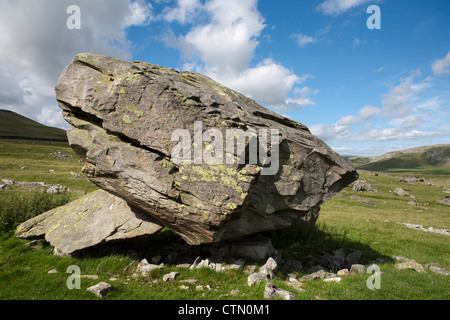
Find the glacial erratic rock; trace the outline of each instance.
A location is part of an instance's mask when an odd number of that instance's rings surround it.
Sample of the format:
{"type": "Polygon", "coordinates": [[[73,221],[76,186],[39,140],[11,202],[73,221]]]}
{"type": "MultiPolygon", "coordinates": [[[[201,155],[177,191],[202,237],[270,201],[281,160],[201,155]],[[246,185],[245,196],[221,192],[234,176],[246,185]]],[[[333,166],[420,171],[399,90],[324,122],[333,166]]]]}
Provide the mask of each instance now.
{"type": "Polygon", "coordinates": [[[357,173],[346,161],[315,136],[303,125],[259,106],[256,102],[202,75],[190,72],[182,72],[141,62],[128,63],[111,57],[92,54],[78,54],[63,72],[56,87],[56,96],[65,119],[70,125],[68,132],[69,143],[84,163],[83,173],[95,184],[140,209],[177,233],[187,242],[192,245],[222,241],[260,232],[287,227],[299,219],[312,223],[317,220],[321,204],[357,178],[357,173]],[[259,148],[258,157],[252,157],[255,135],[259,148]],[[245,148],[239,148],[239,136],[235,142],[236,133],[244,135],[243,141],[245,148]],[[174,150],[183,151],[183,161],[173,156],[174,150]],[[262,157],[261,146],[266,146],[262,157]],[[245,163],[239,162],[245,157],[245,163]]]}
{"type": "Polygon", "coordinates": [[[21,224],[16,230],[16,236],[25,239],[45,238],[56,250],[60,255],[70,255],[76,251],[92,247],[96,245],[118,241],[131,241],[144,242],[160,231],[163,227],[142,210],[131,207],[123,200],[103,190],[99,190],[84,196],[72,202],[44,213],[21,224]]]}

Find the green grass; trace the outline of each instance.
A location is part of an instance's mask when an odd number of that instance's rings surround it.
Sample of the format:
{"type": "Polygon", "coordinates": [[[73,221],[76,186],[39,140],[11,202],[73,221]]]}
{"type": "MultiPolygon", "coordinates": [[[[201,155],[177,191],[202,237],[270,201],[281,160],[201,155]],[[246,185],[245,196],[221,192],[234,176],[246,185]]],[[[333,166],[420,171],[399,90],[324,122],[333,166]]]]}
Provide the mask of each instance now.
{"type": "MultiPolygon", "coordinates": [[[[84,192],[76,192],[65,195],[45,195],[17,187],[12,190],[0,192],[0,208],[6,208],[10,219],[16,211],[16,220],[0,232],[0,299],[43,300],[95,300],[99,299],[85,289],[101,281],[109,282],[114,288],[104,299],[109,300],[237,300],[263,300],[264,282],[251,287],[246,284],[248,275],[239,270],[220,273],[207,269],[193,270],[167,265],[162,269],[151,272],[148,277],[133,277],[138,262],[143,258],[152,259],[172,237],[167,229],[156,237],[144,251],[136,252],[115,248],[103,248],[88,254],[65,258],[53,255],[51,247],[44,241],[34,246],[27,245],[28,241],[16,238],[12,233],[17,223],[63,201],[80,197],[84,192]],[[71,265],[79,265],[82,275],[99,275],[98,280],[81,278],[81,289],[67,289],[66,282],[69,276],[66,270],[71,265]],[[163,283],[162,276],[170,271],[178,271],[182,274],[173,282],[163,283]],[[180,282],[188,278],[195,278],[199,281],[194,285],[180,282]],[[240,289],[237,296],[230,296],[231,289],[240,289]],[[57,274],[47,274],[50,269],[57,269],[57,274]],[[194,287],[203,285],[205,290],[197,291],[194,287]],[[189,286],[187,290],[180,289],[181,285],[189,286]],[[27,205],[35,202],[43,205],[27,205]],[[30,207],[30,211],[20,209],[30,207]],[[119,281],[111,281],[113,276],[119,281]]],[[[298,257],[306,265],[308,255],[318,256],[321,250],[331,251],[339,248],[360,250],[363,254],[362,263],[367,264],[378,258],[386,258],[399,255],[413,259],[422,264],[437,263],[446,270],[450,270],[450,237],[406,228],[400,223],[412,223],[437,228],[450,228],[450,208],[435,202],[446,195],[442,187],[450,188],[450,181],[447,175],[424,175],[428,182],[414,185],[398,182],[399,174],[375,174],[362,171],[359,176],[377,189],[379,193],[367,192],[357,192],[347,188],[340,193],[363,197],[375,203],[374,207],[346,198],[335,197],[324,203],[316,226],[309,228],[299,225],[283,230],[268,233],[277,249],[283,249],[298,257]],[[392,191],[397,187],[406,187],[420,205],[416,207],[407,204],[412,199],[395,196],[392,191]]],[[[381,269],[381,289],[373,291],[367,288],[366,282],[370,274],[366,274],[344,278],[340,283],[326,283],[320,280],[313,280],[304,285],[305,292],[297,293],[296,300],[330,299],[347,300],[394,300],[421,299],[448,300],[450,296],[449,278],[427,271],[423,274],[408,270],[396,270],[393,262],[377,263],[381,269]]],[[[83,178],[70,179],[70,170],[80,172],[82,165],[66,144],[35,143],[12,141],[0,141],[0,164],[5,170],[0,170],[0,177],[26,181],[39,181],[69,185],[88,192],[97,188],[83,178]],[[55,150],[74,156],[66,159],[50,156],[55,150]],[[17,169],[18,164],[26,161],[30,169],[26,170],[17,169]],[[51,176],[47,172],[49,168],[55,168],[56,174],[51,176]]],[[[273,281],[283,289],[296,292],[285,284],[286,276],[278,272],[279,279],[273,281]]],[[[297,277],[304,275],[306,271],[300,271],[297,277]]]]}
{"type": "Polygon", "coordinates": [[[24,140],[8,140],[0,139],[0,166],[3,170],[0,169],[0,179],[10,179],[18,181],[39,182],[43,182],[49,184],[60,184],[67,187],[84,192],[94,191],[98,188],[86,179],[76,178],[70,173],[73,172],[82,175],[81,171],[82,165],[78,157],[67,143],[57,142],[32,141],[24,140]],[[56,152],[61,152],[71,157],[63,158],[51,154],[56,152]],[[27,168],[22,170],[20,166],[27,168]]]}
{"type": "Polygon", "coordinates": [[[37,191],[33,193],[25,193],[11,192],[8,197],[1,197],[5,200],[0,201],[0,232],[13,230],[21,223],[51,209],[64,205],[70,201],[70,195],[66,192],[54,196],[48,193],[37,191]]]}

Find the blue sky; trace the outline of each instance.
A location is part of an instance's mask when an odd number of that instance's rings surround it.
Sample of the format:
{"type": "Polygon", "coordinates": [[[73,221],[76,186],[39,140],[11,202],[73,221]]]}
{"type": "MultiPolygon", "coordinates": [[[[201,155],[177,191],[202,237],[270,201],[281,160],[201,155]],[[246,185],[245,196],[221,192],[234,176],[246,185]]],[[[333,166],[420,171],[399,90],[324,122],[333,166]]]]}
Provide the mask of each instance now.
{"type": "Polygon", "coordinates": [[[3,89],[0,95],[0,108],[13,110],[48,125],[66,127],[54,100],[53,88],[61,71],[78,52],[91,52],[110,55],[129,61],[138,60],[182,70],[200,72],[254,99],[263,106],[307,125],[311,131],[341,154],[374,155],[405,148],[433,144],[450,143],[450,1],[444,0],[216,0],[13,0],[5,0],[0,15],[0,84],[3,89]],[[66,23],[70,15],[65,11],[70,4],[80,6],[80,30],[69,30],[66,23]],[[371,15],[366,12],[370,4],[380,7],[381,29],[369,29],[366,22],[371,15]]]}

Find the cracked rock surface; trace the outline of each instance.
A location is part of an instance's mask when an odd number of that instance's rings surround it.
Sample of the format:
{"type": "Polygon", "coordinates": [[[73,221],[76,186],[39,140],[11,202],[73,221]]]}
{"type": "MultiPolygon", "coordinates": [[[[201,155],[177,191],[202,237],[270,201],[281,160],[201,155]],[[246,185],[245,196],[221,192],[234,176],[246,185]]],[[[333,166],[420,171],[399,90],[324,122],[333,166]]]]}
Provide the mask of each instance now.
{"type": "Polygon", "coordinates": [[[16,236],[27,239],[45,238],[51,245],[55,247],[60,255],[69,255],[77,251],[95,246],[100,244],[118,241],[139,241],[144,242],[160,231],[163,227],[149,215],[137,208],[132,207],[126,201],[102,190],[91,193],[65,205],[46,212],[19,225],[16,231],[16,236]]]}
{"type": "MultiPolygon", "coordinates": [[[[180,235],[188,244],[195,245],[222,241],[260,232],[287,227],[298,220],[315,223],[322,203],[358,178],[356,171],[342,158],[301,124],[261,107],[254,101],[200,74],[175,70],[141,62],[128,63],[111,57],[92,54],[78,54],[63,71],[56,87],[56,97],[65,119],[70,125],[68,132],[69,143],[84,163],[83,173],[97,186],[118,197],[180,235]],[[273,174],[261,174],[269,165],[263,162],[239,164],[236,160],[229,164],[174,162],[171,153],[180,141],[171,141],[175,129],[187,130],[191,137],[190,151],[196,151],[195,137],[211,129],[221,132],[225,140],[228,128],[251,134],[277,129],[279,140],[279,165],[273,174]],[[201,131],[196,124],[201,121],[201,131]]],[[[235,159],[245,156],[234,150],[226,150],[224,157],[235,159]]],[[[212,142],[203,135],[203,156],[212,142]]],[[[245,140],[247,153],[249,141],[245,140]]]]}

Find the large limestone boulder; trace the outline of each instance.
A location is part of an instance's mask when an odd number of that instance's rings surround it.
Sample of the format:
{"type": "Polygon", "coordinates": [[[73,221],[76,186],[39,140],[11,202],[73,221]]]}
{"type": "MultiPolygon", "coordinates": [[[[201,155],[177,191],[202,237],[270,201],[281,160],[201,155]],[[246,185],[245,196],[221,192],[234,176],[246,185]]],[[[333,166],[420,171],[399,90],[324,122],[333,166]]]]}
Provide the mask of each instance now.
{"type": "Polygon", "coordinates": [[[128,63],[111,57],[91,54],[78,54],[63,72],[56,87],[56,96],[64,117],[70,125],[68,132],[69,143],[84,163],[83,171],[90,180],[101,188],[125,200],[173,230],[191,245],[215,242],[269,230],[287,227],[299,219],[312,223],[317,220],[321,204],[357,178],[357,173],[346,161],[315,136],[303,125],[261,107],[254,101],[202,75],[190,72],[182,72],[141,62],[128,63]],[[255,153],[255,140],[258,147],[255,153]]]}
{"type": "Polygon", "coordinates": [[[19,225],[16,231],[16,236],[27,239],[45,238],[61,255],[70,255],[76,251],[92,247],[96,245],[118,241],[143,241],[158,233],[163,227],[142,210],[130,206],[122,199],[110,194],[105,191],[101,190],[89,194],[67,204],[44,213],[19,225]]]}

